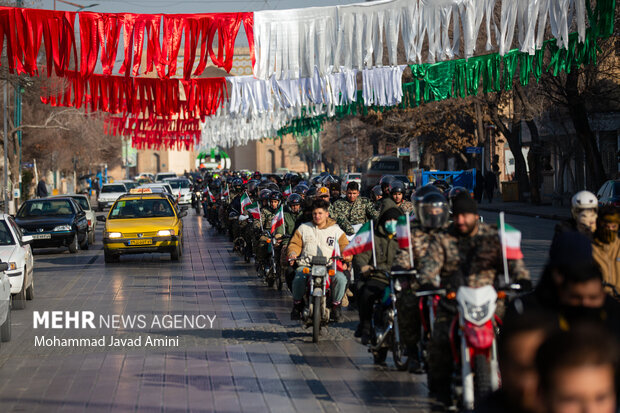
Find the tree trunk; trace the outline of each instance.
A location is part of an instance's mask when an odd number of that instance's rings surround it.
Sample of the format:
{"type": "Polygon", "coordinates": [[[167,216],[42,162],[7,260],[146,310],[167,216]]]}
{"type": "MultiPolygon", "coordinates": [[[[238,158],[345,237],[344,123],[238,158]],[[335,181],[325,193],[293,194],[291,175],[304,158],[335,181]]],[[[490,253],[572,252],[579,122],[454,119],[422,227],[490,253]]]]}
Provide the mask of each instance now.
{"type": "Polygon", "coordinates": [[[597,190],[606,180],[606,175],[603,167],[601,154],[596,141],[596,137],[590,127],[588,116],[588,112],[583,98],[579,91],[579,70],[574,70],[567,75],[566,84],[566,92],[567,96],[569,113],[573,123],[578,139],[584,150],[586,161],[587,170],[589,171],[593,186],[591,189],[597,190]]]}
{"type": "Polygon", "coordinates": [[[543,148],[539,138],[539,135],[537,126],[533,120],[528,120],[526,123],[530,132],[531,138],[531,145],[528,154],[529,175],[531,192],[531,197],[532,203],[537,205],[541,203],[541,195],[540,190],[542,182],[541,171],[541,159],[543,148]]]}

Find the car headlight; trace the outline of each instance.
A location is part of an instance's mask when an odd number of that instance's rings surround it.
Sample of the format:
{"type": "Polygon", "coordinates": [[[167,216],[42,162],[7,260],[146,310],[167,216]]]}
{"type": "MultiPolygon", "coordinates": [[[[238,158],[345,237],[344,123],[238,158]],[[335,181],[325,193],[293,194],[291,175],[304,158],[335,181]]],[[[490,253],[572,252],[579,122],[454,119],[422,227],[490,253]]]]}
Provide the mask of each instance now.
{"type": "Polygon", "coordinates": [[[54,231],[71,231],[71,229],[72,229],[70,225],[59,225],[61,226],[56,226],[54,229],[54,231]]]}
{"type": "Polygon", "coordinates": [[[16,270],[17,268],[17,266],[15,262],[9,262],[8,265],[9,266],[8,270],[16,270]]]}
{"type": "Polygon", "coordinates": [[[159,230],[157,233],[158,236],[169,236],[174,235],[174,230],[159,230]]]}
{"type": "Polygon", "coordinates": [[[121,238],[122,236],[123,235],[119,232],[108,232],[108,238],[121,238]]]}
{"type": "Polygon", "coordinates": [[[488,316],[489,310],[489,304],[488,302],[480,306],[473,305],[466,302],[466,312],[469,318],[474,321],[478,322],[484,319],[488,316]]]}

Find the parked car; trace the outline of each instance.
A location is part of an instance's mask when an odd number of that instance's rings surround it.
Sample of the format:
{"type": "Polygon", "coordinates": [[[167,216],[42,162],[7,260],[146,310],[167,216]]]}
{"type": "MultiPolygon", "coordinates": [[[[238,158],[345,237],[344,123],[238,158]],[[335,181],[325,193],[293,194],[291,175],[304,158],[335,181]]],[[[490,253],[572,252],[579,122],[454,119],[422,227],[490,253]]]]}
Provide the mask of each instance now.
{"type": "Polygon", "coordinates": [[[177,175],[173,172],[160,172],[155,175],[155,182],[162,182],[164,179],[169,178],[177,178],[177,175]]]}
{"type": "Polygon", "coordinates": [[[56,198],[43,198],[26,201],[17,212],[15,220],[24,235],[29,235],[33,237],[31,248],[68,247],[71,253],[76,253],[80,248],[88,250],[88,224],[85,212],[72,197],[58,197],[56,198]]]}
{"type": "Polygon", "coordinates": [[[599,201],[599,206],[612,205],[616,207],[620,207],[620,180],[609,180],[604,183],[597,193],[597,197],[599,201]]]}
{"type": "Polygon", "coordinates": [[[80,206],[86,214],[88,225],[88,236],[89,244],[92,245],[95,243],[96,219],[95,212],[91,206],[89,197],[85,195],[81,194],[69,194],[70,197],[77,201],[80,206]]]}
{"type": "Polygon", "coordinates": [[[191,204],[192,198],[191,183],[189,179],[185,178],[166,178],[163,182],[169,185],[173,191],[172,193],[177,199],[179,204],[191,204]]]}
{"type": "Polygon", "coordinates": [[[9,279],[14,309],[24,309],[26,305],[26,300],[31,300],[34,298],[33,261],[32,249],[29,244],[33,240],[32,236],[23,235],[12,216],[5,214],[0,214],[0,262],[5,262],[8,266],[6,273],[9,279]]]}
{"type": "Polygon", "coordinates": [[[357,182],[361,191],[361,173],[348,173],[343,176],[343,181],[342,179],[343,184],[342,189],[344,191],[346,190],[347,186],[350,182],[357,182]]]}
{"type": "Polygon", "coordinates": [[[5,272],[8,267],[7,263],[2,262],[0,265],[0,339],[2,342],[6,342],[10,341],[11,337],[11,287],[9,277],[5,272]]]}
{"type": "Polygon", "coordinates": [[[128,188],[122,183],[111,183],[102,185],[97,202],[98,202],[97,210],[100,212],[109,207],[123,194],[128,192],[128,188]]]}

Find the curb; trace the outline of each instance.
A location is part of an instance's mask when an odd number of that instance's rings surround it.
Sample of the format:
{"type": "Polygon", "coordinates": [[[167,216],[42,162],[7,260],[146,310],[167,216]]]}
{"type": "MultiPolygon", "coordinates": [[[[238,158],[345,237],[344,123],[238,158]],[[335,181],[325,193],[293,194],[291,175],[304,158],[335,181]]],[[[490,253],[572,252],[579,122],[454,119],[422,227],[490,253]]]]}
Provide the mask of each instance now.
{"type": "Polygon", "coordinates": [[[479,204],[478,209],[480,210],[499,213],[499,212],[503,211],[507,214],[523,216],[553,220],[560,221],[569,219],[569,217],[564,215],[539,213],[524,211],[507,210],[503,210],[500,208],[494,208],[486,206],[480,206],[479,204]]]}

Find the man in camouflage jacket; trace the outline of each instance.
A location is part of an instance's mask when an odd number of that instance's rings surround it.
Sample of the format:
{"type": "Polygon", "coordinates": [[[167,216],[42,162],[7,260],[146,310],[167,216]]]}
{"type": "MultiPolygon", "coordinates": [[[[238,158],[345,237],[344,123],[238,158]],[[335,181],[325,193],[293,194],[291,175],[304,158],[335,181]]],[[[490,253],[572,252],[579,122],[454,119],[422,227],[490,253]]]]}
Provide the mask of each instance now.
{"type": "MultiPolygon", "coordinates": [[[[421,285],[441,286],[453,291],[462,285],[476,288],[494,284],[495,278],[503,273],[502,249],[497,228],[480,222],[476,202],[464,193],[453,199],[453,222],[446,230],[431,237],[426,254],[421,260],[418,273],[418,280],[421,285]]],[[[439,305],[429,348],[429,389],[437,394],[442,401],[448,402],[450,393],[450,379],[452,368],[452,358],[445,356],[450,354],[449,329],[455,314],[439,305]]],[[[509,260],[509,272],[513,280],[529,282],[529,274],[522,260],[509,260]]],[[[498,301],[498,312],[501,317],[503,311],[503,303],[498,301]]]]}
{"type": "Polygon", "coordinates": [[[363,224],[370,220],[377,220],[380,215],[368,198],[360,197],[359,184],[353,181],[348,184],[346,194],[346,199],[339,199],[334,202],[330,211],[330,216],[334,219],[347,235],[354,235],[356,231],[353,226],[363,224]]]}

